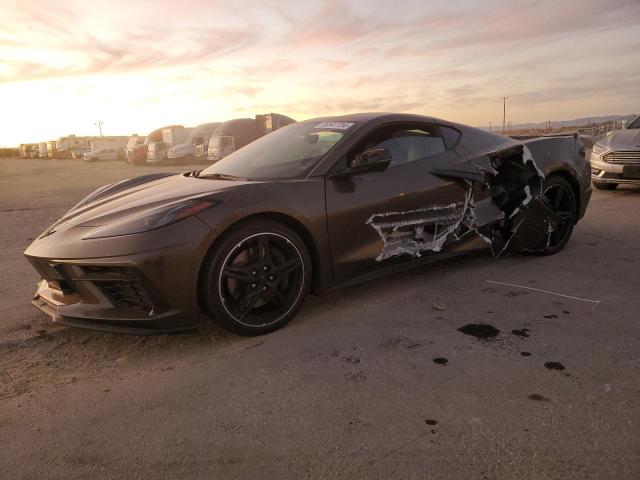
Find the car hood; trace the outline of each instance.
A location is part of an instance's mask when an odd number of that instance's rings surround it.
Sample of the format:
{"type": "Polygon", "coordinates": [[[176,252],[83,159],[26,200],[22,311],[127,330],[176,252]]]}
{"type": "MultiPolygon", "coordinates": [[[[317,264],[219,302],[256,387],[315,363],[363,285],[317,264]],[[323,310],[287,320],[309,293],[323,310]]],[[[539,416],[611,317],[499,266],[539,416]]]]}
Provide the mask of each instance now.
{"type": "Polygon", "coordinates": [[[611,150],[640,150],[640,129],[629,129],[616,131],[611,134],[596,141],[596,143],[611,150]]]}
{"type": "Polygon", "coordinates": [[[205,198],[214,197],[217,193],[255,182],[206,179],[201,179],[183,174],[154,174],[123,181],[100,188],[88,196],[66,213],[50,230],[61,224],[72,225],[82,227],[99,227],[111,224],[130,216],[195,198],[205,198]]]}

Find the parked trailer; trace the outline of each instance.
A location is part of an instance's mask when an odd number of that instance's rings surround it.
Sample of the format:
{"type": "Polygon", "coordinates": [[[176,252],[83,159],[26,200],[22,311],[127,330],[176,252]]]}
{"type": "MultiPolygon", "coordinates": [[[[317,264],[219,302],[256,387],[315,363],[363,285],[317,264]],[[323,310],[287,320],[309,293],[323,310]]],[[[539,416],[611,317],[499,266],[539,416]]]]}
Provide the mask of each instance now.
{"type": "Polygon", "coordinates": [[[37,149],[38,148],[38,144],[34,143],[28,143],[26,144],[20,144],[19,147],[19,156],[22,158],[30,158],[34,147],[37,149]]]}
{"type": "Polygon", "coordinates": [[[193,129],[184,127],[180,125],[164,128],[162,131],[162,141],[150,143],[147,154],[147,163],[164,163],[167,159],[168,150],[175,145],[185,143],[188,138],[190,133],[193,129]]]}
{"type": "Polygon", "coordinates": [[[56,144],[57,146],[57,141],[53,140],[47,142],[47,156],[50,158],[56,158],[57,153],[56,144]]]}
{"type": "Polygon", "coordinates": [[[296,121],[282,114],[269,113],[271,114],[256,115],[254,119],[247,118],[231,120],[223,123],[218,127],[210,139],[208,149],[207,160],[213,164],[228,155],[259,138],[273,131],[290,124],[296,121]]]}
{"type": "Polygon", "coordinates": [[[80,159],[84,158],[84,153],[90,152],[92,149],[92,141],[110,141],[114,140],[120,142],[124,145],[128,137],[122,136],[82,136],[70,135],[68,136],[59,138],[56,143],[56,150],[54,156],[56,158],[66,159],[73,158],[80,159]]]}
{"type": "Polygon", "coordinates": [[[206,158],[206,152],[209,141],[214,132],[222,123],[218,122],[216,123],[208,123],[202,124],[196,127],[190,132],[189,137],[185,143],[177,144],[167,150],[167,159],[169,163],[191,163],[195,160],[202,160],[206,158]]]}
{"type": "Polygon", "coordinates": [[[133,146],[128,146],[125,158],[128,163],[137,164],[146,164],[149,145],[156,142],[162,142],[162,131],[166,128],[170,128],[175,126],[167,126],[154,130],[145,137],[143,143],[139,143],[133,146]]]}
{"type": "Polygon", "coordinates": [[[89,145],[90,137],[78,137],[75,135],[68,135],[70,136],[61,137],[57,140],[55,152],[53,156],[54,158],[63,159],[70,159],[79,156],[81,157],[83,153],[89,150],[89,145]]]}

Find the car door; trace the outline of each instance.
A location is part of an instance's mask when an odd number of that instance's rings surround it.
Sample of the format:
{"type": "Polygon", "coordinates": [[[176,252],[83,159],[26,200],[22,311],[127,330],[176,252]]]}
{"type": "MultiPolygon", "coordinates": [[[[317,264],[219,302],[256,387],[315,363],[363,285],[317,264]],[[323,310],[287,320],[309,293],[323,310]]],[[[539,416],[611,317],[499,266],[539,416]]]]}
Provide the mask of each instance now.
{"type": "Polygon", "coordinates": [[[453,215],[465,199],[465,190],[458,182],[434,176],[429,170],[446,167],[460,158],[452,149],[447,149],[437,126],[431,123],[396,123],[376,128],[353,148],[337,163],[347,166],[356,154],[370,148],[385,148],[391,152],[392,160],[388,168],[381,172],[360,173],[345,177],[329,175],[326,180],[326,204],[328,228],[335,279],[339,281],[394,263],[411,261],[418,256],[433,254],[439,248],[428,249],[432,226],[421,229],[421,218],[435,213],[453,215]]]}

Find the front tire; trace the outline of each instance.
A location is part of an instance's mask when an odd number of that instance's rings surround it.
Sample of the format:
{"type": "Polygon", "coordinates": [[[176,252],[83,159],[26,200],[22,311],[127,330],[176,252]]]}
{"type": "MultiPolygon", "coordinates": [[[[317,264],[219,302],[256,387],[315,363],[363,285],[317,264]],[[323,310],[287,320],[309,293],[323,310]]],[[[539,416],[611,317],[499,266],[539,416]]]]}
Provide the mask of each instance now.
{"type": "Polygon", "coordinates": [[[593,185],[594,187],[599,190],[610,190],[608,191],[614,190],[618,187],[618,183],[613,183],[595,182],[594,180],[593,185]]]}
{"type": "Polygon", "coordinates": [[[201,305],[207,316],[225,328],[242,335],[262,335],[281,328],[297,314],[310,288],[312,263],[307,247],[297,233],[285,225],[271,220],[261,219],[242,224],[232,229],[211,250],[203,264],[199,295],[201,305]]]}

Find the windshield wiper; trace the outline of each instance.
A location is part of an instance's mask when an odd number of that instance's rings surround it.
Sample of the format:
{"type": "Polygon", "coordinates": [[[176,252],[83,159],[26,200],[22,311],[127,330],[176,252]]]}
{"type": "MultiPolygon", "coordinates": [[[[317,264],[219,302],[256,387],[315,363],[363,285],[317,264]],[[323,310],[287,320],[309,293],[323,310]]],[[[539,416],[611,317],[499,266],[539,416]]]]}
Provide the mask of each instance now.
{"type": "Polygon", "coordinates": [[[222,180],[241,181],[248,180],[245,178],[227,174],[219,173],[212,173],[210,174],[200,175],[199,174],[197,178],[206,179],[217,179],[222,180]]]}

